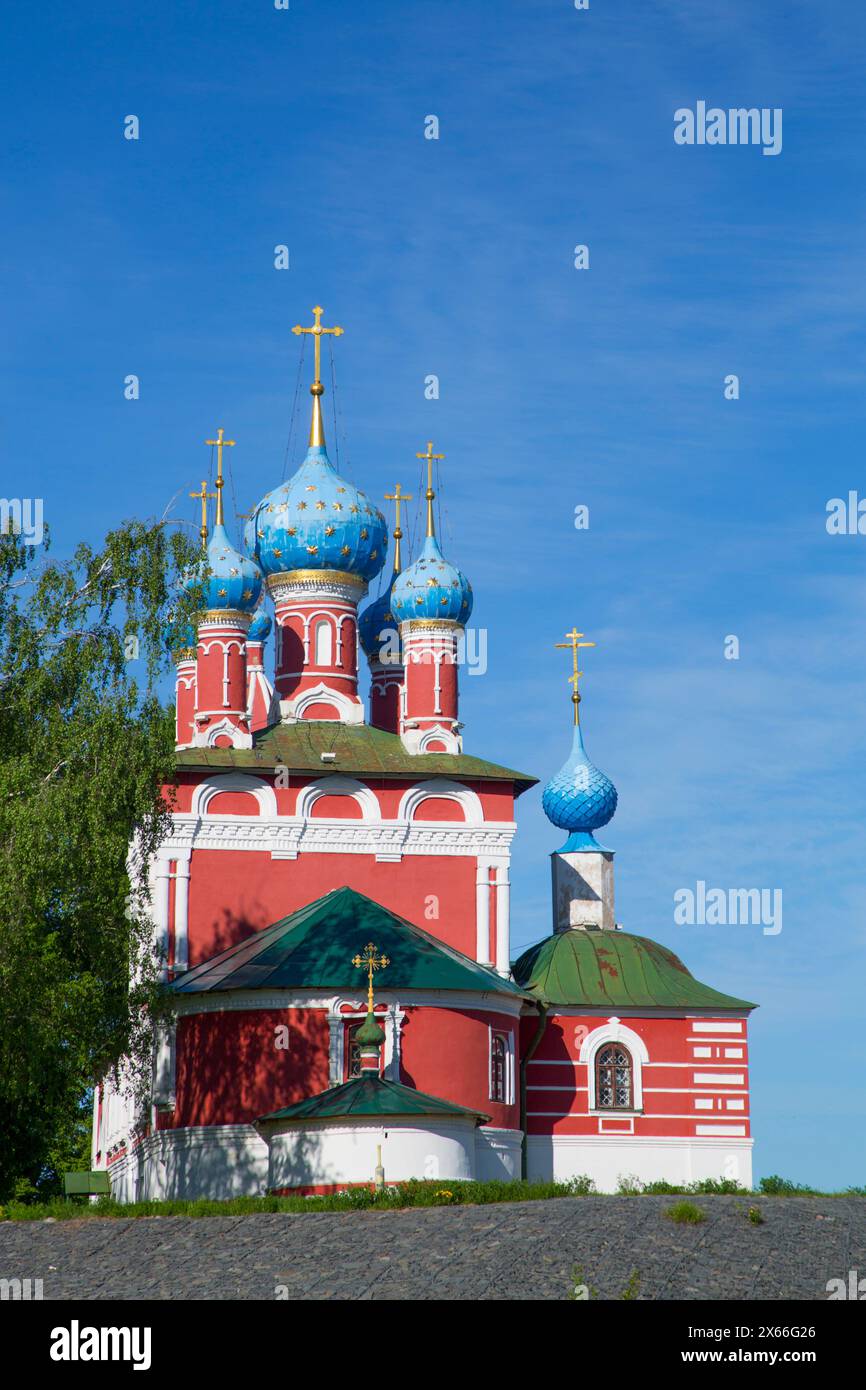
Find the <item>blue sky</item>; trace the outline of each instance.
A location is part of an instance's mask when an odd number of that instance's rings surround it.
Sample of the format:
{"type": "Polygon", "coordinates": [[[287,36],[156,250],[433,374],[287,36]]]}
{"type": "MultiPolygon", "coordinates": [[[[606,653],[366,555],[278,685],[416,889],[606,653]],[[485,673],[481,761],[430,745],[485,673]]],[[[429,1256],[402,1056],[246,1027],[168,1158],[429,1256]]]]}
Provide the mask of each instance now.
{"type": "MultiPolygon", "coordinates": [[[[756,1170],[832,1186],[863,1182],[864,819],[866,537],[826,534],[827,499],[863,489],[866,147],[862,95],[866,16],[846,0],[756,6],[746,0],[596,0],[582,13],[568,0],[406,5],[212,3],[20,7],[7,26],[1,67],[5,125],[0,417],[5,495],[41,496],[59,553],[133,515],[196,516],[186,496],[208,469],[204,440],[221,423],[233,439],[232,488],[242,512],[282,477],[300,349],[288,330],[318,302],[347,330],[337,347],[339,465],[376,498],[399,481],[418,495],[416,453],[430,437],[443,453],[445,550],[473,580],[476,624],[488,629],[489,671],[463,680],[466,748],[548,778],[568,754],[570,712],[564,656],[552,647],[575,622],[599,645],[586,655],[583,714],[588,751],[618,785],[621,807],[602,838],[616,852],[618,920],[673,947],[701,979],[762,1004],[752,1021],[756,1170]],[[783,108],[783,153],[770,159],[755,148],[675,145],[674,110],[697,104],[783,108]],[[783,890],[783,931],[673,924],[673,894],[696,884],[783,890]],[[575,244],[590,246],[590,270],[573,269],[575,244]],[[726,374],[740,375],[740,400],[723,399],[726,374]],[[274,245],[289,245],[290,270],[274,270],[274,245]],[[124,400],[126,374],[141,377],[141,399],[124,400]],[[126,115],[140,117],[140,140],[122,138],[126,115]],[[723,659],[726,635],[740,637],[740,660],[723,659]],[[440,376],[440,400],[424,399],[427,374],[440,376]],[[589,530],[574,529],[575,505],[590,507],[589,530]],[[423,139],[428,114],[440,117],[440,140],[423,139]]],[[[513,876],[515,946],[549,932],[549,852],[559,844],[534,790],[521,801],[513,876]]],[[[291,465],[306,434],[305,396],[291,465]]]]}

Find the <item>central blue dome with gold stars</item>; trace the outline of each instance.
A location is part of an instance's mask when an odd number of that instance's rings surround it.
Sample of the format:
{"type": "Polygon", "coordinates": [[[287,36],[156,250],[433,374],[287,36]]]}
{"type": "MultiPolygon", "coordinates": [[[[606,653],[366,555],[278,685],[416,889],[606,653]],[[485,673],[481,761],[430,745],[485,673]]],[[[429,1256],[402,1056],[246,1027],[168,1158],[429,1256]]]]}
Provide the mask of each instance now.
{"type": "Polygon", "coordinates": [[[292,478],[265,496],[256,508],[247,529],[247,540],[266,576],[296,570],[336,570],[354,575],[367,582],[379,573],[386,559],[387,529],[385,518],[367,496],[335,472],[323,444],[310,445],[306,458],[292,478]]]}
{"type": "Polygon", "coordinates": [[[313,401],[308,454],[293,477],[261,499],[245,529],[245,543],[268,577],[298,570],[329,570],[349,574],[367,583],[383,569],[387,549],[387,529],[385,518],[365,494],[339,475],[327,456],[321,405],[322,392],[320,351],[322,335],[342,335],[342,327],[325,327],[321,322],[323,311],[318,305],[313,308],[314,322],[310,327],[295,326],[292,331],[297,335],[312,334],[315,352],[313,384],[310,389],[313,401]]]}

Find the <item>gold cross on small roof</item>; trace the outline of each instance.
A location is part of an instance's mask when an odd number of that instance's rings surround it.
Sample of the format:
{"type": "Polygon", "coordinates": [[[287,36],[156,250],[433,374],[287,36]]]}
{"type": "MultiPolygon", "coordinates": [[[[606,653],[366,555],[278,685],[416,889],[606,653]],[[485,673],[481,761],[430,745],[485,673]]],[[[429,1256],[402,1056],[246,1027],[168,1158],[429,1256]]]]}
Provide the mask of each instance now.
{"type": "Polygon", "coordinates": [[[373,1013],[373,975],[375,971],[386,967],[391,963],[386,955],[377,955],[377,948],[374,943],[370,942],[364,948],[363,952],[355,955],[352,962],[356,968],[366,968],[368,972],[368,1012],[373,1013]]]}
{"type": "Polygon", "coordinates": [[[579,705],[581,698],[578,687],[580,677],[584,674],[579,668],[579,649],[589,647],[595,647],[597,643],[590,641],[580,641],[585,635],[574,628],[566,635],[567,641],[555,644],[557,649],[571,648],[573,653],[573,673],[567,680],[575,687],[571,698],[574,706],[574,721],[576,725],[579,721],[579,705]]]}

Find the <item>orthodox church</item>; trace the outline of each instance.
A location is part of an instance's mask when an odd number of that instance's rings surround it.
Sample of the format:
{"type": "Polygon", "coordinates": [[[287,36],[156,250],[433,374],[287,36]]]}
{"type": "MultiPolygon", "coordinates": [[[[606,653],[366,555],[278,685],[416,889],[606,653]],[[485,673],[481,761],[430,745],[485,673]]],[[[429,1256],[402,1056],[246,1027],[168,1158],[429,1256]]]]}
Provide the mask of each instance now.
{"type": "Polygon", "coordinates": [[[242,551],[232,543],[223,519],[223,430],[217,436],[216,519],[208,538],[207,487],[201,489],[206,598],[195,631],[170,635],[176,667],[176,787],[171,829],[150,869],[154,925],[176,1017],[157,1042],[150,1106],[141,1114],[110,1080],[95,1091],[92,1167],[107,1170],[119,1200],[338,1191],[354,1185],[429,1180],[591,1177],[600,1191],[614,1190],[622,1176],[683,1182],[713,1176],[751,1185],[747,1024],[752,1004],[699,983],[669,949],[615,922],[613,853],[594,838],[616,811],[617,790],[586,754],[579,714],[579,632],[570,632],[574,722],[571,752],[543,790],[542,809],[565,840],[552,854],[552,918],[537,924],[537,943],[513,960],[510,939],[510,862],[517,800],[537,779],[464,750],[457,674],[473,597],[468,578],[443,554],[434,523],[433,446],[427,445],[426,537],[416,559],[403,568],[399,485],[391,574],[380,597],[360,607],[389,556],[388,526],[378,506],[333,467],[325,447],[320,360],[322,312],[317,306],[311,328],[316,362],[308,453],[294,475],[263,498],[247,520],[242,551]],[[361,652],[370,666],[369,711],[358,694],[361,652]],[[264,652],[273,627],[276,648],[270,675],[264,652]]]}

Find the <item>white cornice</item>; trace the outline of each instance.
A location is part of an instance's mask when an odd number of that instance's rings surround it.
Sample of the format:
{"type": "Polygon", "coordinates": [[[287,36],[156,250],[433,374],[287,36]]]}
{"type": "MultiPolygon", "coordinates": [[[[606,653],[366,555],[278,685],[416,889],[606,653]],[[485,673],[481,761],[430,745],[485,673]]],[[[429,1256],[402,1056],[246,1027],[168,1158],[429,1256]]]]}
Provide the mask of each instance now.
{"type": "MultiPolygon", "coordinates": [[[[327,1014],[333,1014],[334,995],[295,989],[279,989],[207,992],[174,995],[178,1016],[225,1012],[303,1009],[323,1010],[327,1014]]],[[[376,995],[377,1004],[394,1005],[407,1009],[412,1007],[474,1010],[519,1018],[524,1001],[520,996],[494,994],[486,991],[415,990],[409,989],[387,991],[377,988],[376,995]]]]}
{"type": "Polygon", "coordinates": [[[335,853],[371,855],[383,861],[398,860],[404,855],[487,856],[507,860],[516,828],[515,822],[485,822],[478,824],[439,822],[421,823],[400,819],[373,822],[331,818],[307,820],[297,816],[255,817],[240,815],[210,815],[202,817],[189,813],[174,813],[172,833],[160,844],[161,857],[170,857],[173,849],[214,849],[266,851],[274,858],[294,858],[301,853],[335,853]]]}

